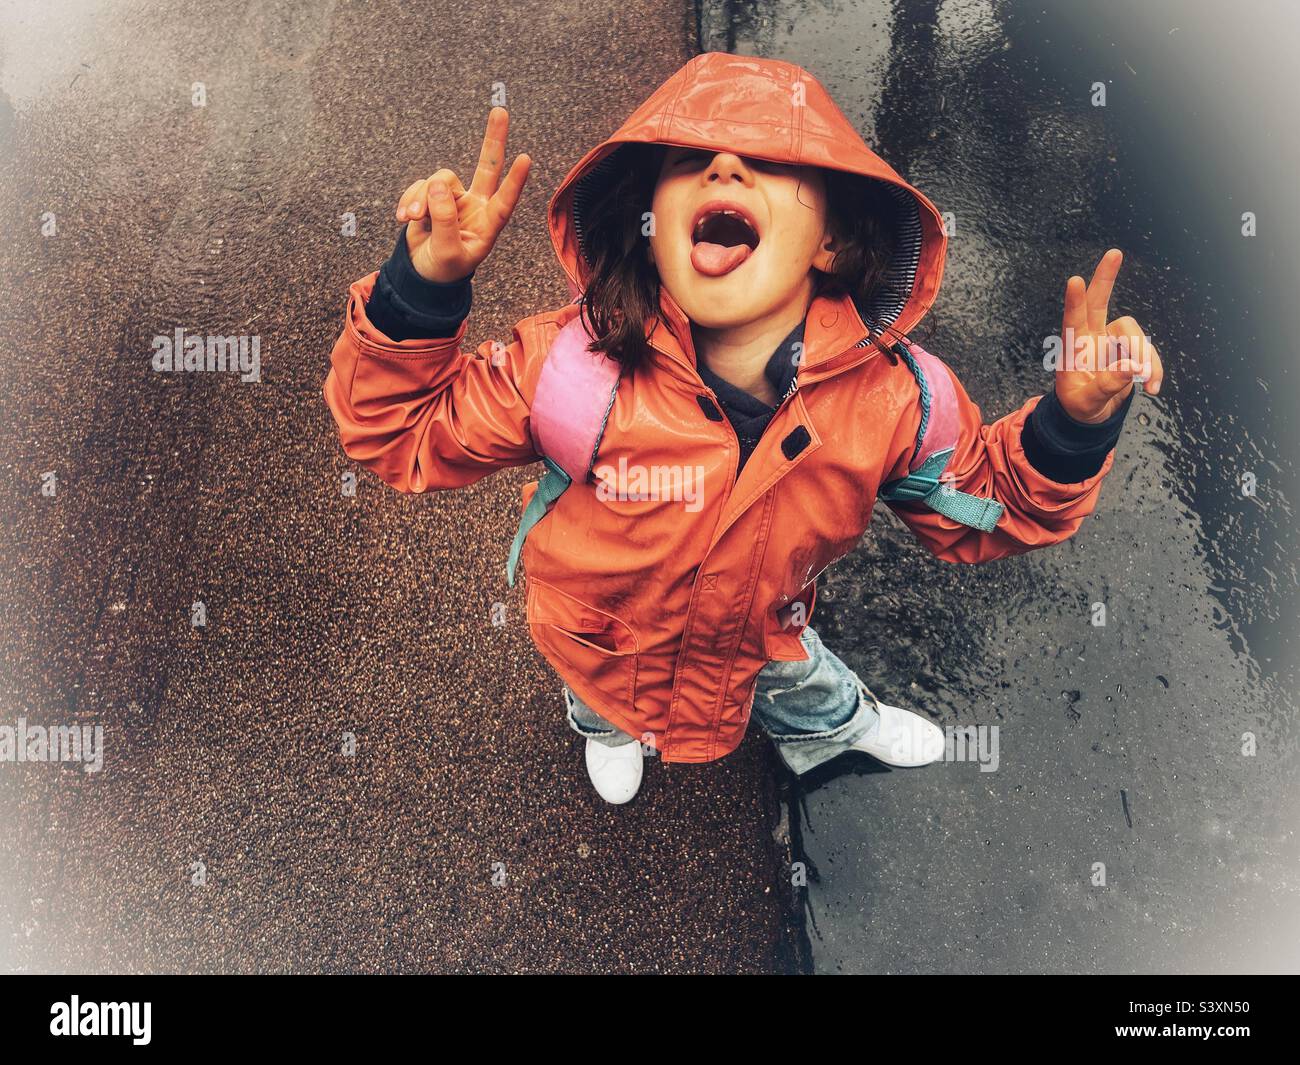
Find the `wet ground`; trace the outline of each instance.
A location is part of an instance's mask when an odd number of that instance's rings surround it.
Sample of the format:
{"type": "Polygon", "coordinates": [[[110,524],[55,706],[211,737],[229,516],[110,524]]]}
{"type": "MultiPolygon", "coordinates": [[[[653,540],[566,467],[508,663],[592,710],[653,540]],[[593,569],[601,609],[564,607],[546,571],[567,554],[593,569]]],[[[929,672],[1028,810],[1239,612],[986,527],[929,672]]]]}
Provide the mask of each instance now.
{"type": "Polygon", "coordinates": [[[1219,5],[1179,3],[856,2],[827,7],[816,3],[715,3],[702,7],[703,47],[791,59],[815,73],[879,152],[956,220],[928,347],[947,358],[990,420],[1050,386],[1040,364],[1043,337],[1059,329],[1064,284],[1114,244],[1126,253],[1111,312],[1135,314],[1164,356],[1167,377],[1159,399],[1137,398],[1096,513],[1068,545],[970,570],[932,562],[891,515],[881,512],[861,549],[824,577],[814,624],[885,700],[922,709],[944,726],[998,726],[997,771],[959,760],[913,772],[872,772],[845,757],[794,791],[795,830],[811,879],[804,910],[811,960],[818,971],[1219,971],[1300,969],[1300,762],[1296,723],[1296,310],[1298,229],[1294,182],[1300,138],[1278,101],[1290,98],[1297,18],[1284,4],[1219,5]],[[1256,236],[1242,234],[1245,211],[1257,217],[1256,236]],[[1095,82],[1106,85],[1105,107],[1092,106],[1095,82]]]}
{"type": "Polygon", "coordinates": [[[573,163],[691,55],[693,14],[677,3],[443,5],[206,2],[14,4],[0,12],[0,226],[0,722],[103,726],[105,768],[0,763],[0,969],[30,971],[758,971],[792,966],[774,829],[780,812],[769,750],[756,738],[716,767],[651,765],[639,803],[614,811],[593,794],[552,673],[527,640],[521,591],[504,588],[504,563],[527,470],[501,475],[455,495],[403,497],[363,474],[353,498],[341,490],[350,469],[320,391],[350,282],[380,265],[393,246],[392,202],[409,182],[446,164],[470,174],[497,81],[513,114],[512,149],[531,153],[535,169],[511,227],[477,277],[471,342],[506,336],[519,318],[568,300],[543,221],[546,200],[573,163]],[[152,371],[153,339],[180,327],[197,334],[260,336],[261,380],[152,371]]]}
{"type": "Polygon", "coordinates": [[[417,175],[471,164],[495,82],[505,82],[515,149],[532,153],[535,169],[511,228],[477,278],[471,341],[503,336],[518,318],[566,298],[544,227],[545,200],[572,163],[696,49],[694,12],[645,0],[606,8],[533,2],[504,6],[317,3],[25,3],[7,6],[0,27],[0,719],[104,726],[105,769],[0,764],[0,968],[7,970],[959,971],[1297,968],[1298,918],[1295,692],[1295,486],[1296,144],[1268,71],[1289,69],[1285,35],[1252,4],[1230,26],[1187,4],[1012,5],[956,2],[704,5],[704,45],[791,58],[818,74],[873,145],[957,220],[929,347],[948,358],[991,419],[1048,387],[1035,354],[1058,323],[1063,282],[1114,243],[1127,253],[1116,302],[1148,326],[1169,367],[1160,399],[1136,401],[1098,512],[1069,545],[973,570],[931,562],[884,511],[860,550],[824,577],[815,625],[885,699],[924,709],[945,725],[998,725],[998,770],[958,762],[904,774],[841,761],[790,793],[788,825],[813,882],[792,913],[783,898],[781,777],[757,736],[716,766],[651,766],[639,802],[614,812],[592,795],[551,674],[527,640],[520,596],[501,579],[524,470],[452,494],[402,498],[364,475],[353,498],[320,387],[348,285],[391,250],[391,198],[417,175]],[[152,340],[176,329],[261,338],[262,383],[151,371],[152,340]],[[1092,82],[1108,84],[1107,108],[1088,105],[1092,82]],[[1259,216],[1258,236],[1240,236],[1242,210],[1259,216]]]}

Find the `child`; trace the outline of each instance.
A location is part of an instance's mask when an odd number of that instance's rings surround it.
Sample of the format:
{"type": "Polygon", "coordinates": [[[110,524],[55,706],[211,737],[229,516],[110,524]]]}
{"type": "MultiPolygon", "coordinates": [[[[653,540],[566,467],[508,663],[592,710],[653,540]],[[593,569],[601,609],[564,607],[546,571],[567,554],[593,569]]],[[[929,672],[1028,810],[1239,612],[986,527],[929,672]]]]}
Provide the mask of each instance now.
{"type": "Polygon", "coordinates": [[[947,240],[937,209],[865,145],[817,81],[789,62],[711,53],[695,57],[573,168],[549,203],[549,233],[578,302],[521,320],[507,346],[486,341],[475,354],[461,351],[472,278],[516,206],[531,162],[520,154],[502,180],[508,115],[494,107],[471,186],[444,169],[403,193],[395,216],[404,226],[389,262],[354,285],[324,391],[346,453],[402,492],[466,486],[496,469],[546,460],[546,477],[525,487],[525,522],[518,539],[527,576],[526,616],[535,642],[563,679],[568,723],[586,739],[586,766],[599,795],[626,803],[640,787],[644,746],[671,762],[711,762],[735,749],[754,714],[798,774],[852,748],[895,766],[921,766],[942,756],[943,732],[921,716],[880,702],[809,626],[818,574],[857,545],[880,495],[938,558],[974,564],[1061,542],[1092,512],[1137,381],[1158,392],[1161,361],[1132,317],[1107,323],[1107,304],[1122,256],[1107,251],[1088,286],[1076,276],[1067,282],[1062,336],[1068,348],[1051,393],[988,425],[945,365],[905,338],[937,297],[947,240]]]}

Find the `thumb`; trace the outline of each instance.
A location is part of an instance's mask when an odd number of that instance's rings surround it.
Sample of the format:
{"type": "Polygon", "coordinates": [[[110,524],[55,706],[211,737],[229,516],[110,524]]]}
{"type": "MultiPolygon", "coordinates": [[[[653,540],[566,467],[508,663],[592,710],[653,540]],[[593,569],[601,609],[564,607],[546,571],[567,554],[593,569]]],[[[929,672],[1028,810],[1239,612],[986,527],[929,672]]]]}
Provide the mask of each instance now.
{"type": "Polygon", "coordinates": [[[429,180],[427,187],[427,201],[430,230],[431,251],[437,254],[459,249],[460,236],[459,229],[459,215],[457,205],[448,185],[442,178],[434,177],[429,180]]]}

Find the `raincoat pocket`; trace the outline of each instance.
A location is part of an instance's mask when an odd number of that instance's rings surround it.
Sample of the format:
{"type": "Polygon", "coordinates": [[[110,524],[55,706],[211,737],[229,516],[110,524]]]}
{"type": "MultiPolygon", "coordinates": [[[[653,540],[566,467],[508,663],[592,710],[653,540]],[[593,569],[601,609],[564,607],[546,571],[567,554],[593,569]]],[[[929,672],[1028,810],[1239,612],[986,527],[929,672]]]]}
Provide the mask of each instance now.
{"type": "Polygon", "coordinates": [[[613,707],[624,712],[631,712],[635,693],[638,643],[633,629],[614,615],[592,606],[545,582],[529,577],[526,604],[526,615],[535,643],[564,679],[579,691],[593,688],[604,695],[613,707]]]}
{"type": "Polygon", "coordinates": [[[794,600],[778,609],[769,609],[765,615],[764,652],[767,660],[788,661],[808,660],[809,655],[801,639],[801,634],[810,622],[816,599],[816,585],[813,581],[794,600]]]}

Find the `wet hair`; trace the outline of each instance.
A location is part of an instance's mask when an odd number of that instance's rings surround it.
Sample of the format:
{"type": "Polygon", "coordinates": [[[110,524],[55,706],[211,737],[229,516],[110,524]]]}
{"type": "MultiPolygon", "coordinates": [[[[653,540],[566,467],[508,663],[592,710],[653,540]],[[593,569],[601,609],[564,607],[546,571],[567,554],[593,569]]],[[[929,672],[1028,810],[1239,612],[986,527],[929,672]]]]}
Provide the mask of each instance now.
{"type": "MultiPolygon", "coordinates": [[[[646,363],[650,356],[647,324],[661,319],[658,272],[649,256],[649,238],[641,232],[651,207],[666,147],[659,144],[627,143],[619,149],[620,172],[588,206],[582,244],[587,261],[582,263],[584,292],[583,309],[589,333],[596,338],[590,346],[618,362],[626,373],[646,363]]],[[[898,221],[898,206],[879,181],[841,171],[823,170],[829,225],[838,245],[830,273],[814,270],[814,296],[850,296],[859,309],[869,306],[869,296],[882,282],[892,257],[898,221]]],[[[901,335],[868,320],[872,343],[892,361],[896,358],[880,338],[887,335],[896,340],[901,335]]]]}

